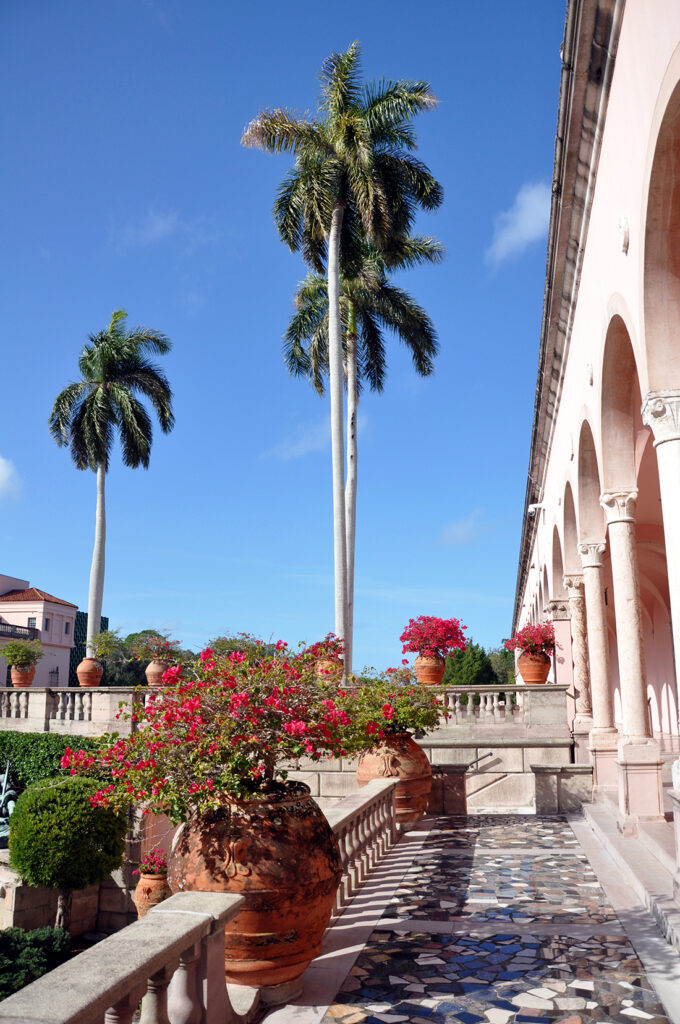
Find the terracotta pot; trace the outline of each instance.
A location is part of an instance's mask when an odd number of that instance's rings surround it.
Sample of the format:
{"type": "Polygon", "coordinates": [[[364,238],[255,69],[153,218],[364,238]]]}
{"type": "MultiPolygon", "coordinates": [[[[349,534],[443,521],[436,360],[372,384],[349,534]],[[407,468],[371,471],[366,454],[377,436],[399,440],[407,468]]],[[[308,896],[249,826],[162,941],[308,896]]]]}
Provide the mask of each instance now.
{"type": "Polygon", "coordinates": [[[99,687],[103,673],[103,666],[99,661],[91,657],[85,657],[79,664],[76,669],[79,686],[85,688],[90,688],[99,687]]]}
{"type": "Polygon", "coordinates": [[[440,685],[442,681],[445,669],[445,659],[439,655],[434,657],[419,655],[415,658],[414,669],[418,682],[422,685],[440,685]]]}
{"type": "Polygon", "coordinates": [[[187,822],[178,833],[169,862],[169,881],[173,893],[184,890],[230,892],[244,895],[246,905],[226,927],[226,982],[263,987],[295,984],[311,961],[320,953],[323,934],[329,922],[342,871],[338,843],[323,813],[309,795],[309,787],[301,783],[290,783],[284,792],[257,800],[225,802],[225,810],[187,822]]]}
{"type": "Polygon", "coordinates": [[[139,880],[132,898],[137,908],[138,919],[142,918],[155,906],[172,895],[166,873],[160,874],[154,874],[141,872],[139,880]]]}
{"type": "Polygon", "coordinates": [[[548,655],[543,653],[535,654],[524,652],[519,656],[517,664],[523,680],[527,685],[541,684],[545,684],[550,671],[551,664],[551,660],[548,655]]]}
{"type": "Polygon", "coordinates": [[[344,666],[342,659],[328,657],[317,660],[315,664],[315,673],[318,678],[325,679],[332,681],[338,681],[342,678],[344,666]]]}
{"type": "Polygon", "coordinates": [[[162,678],[166,670],[171,667],[172,662],[168,660],[153,659],[147,666],[145,670],[146,679],[149,687],[157,688],[162,687],[163,683],[162,678]]]}
{"type": "Polygon", "coordinates": [[[416,821],[426,813],[428,807],[432,782],[432,770],[426,755],[409,733],[399,733],[386,736],[378,745],[361,756],[357,770],[357,781],[360,786],[364,786],[370,781],[377,778],[399,778],[395,791],[395,809],[396,821],[401,824],[416,821]]]}
{"type": "Polygon", "coordinates": [[[13,688],[29,688],[33,681],[36,671],[35,665],[25,666],[17,666],[11,665],[11,680],[13,688]]]}

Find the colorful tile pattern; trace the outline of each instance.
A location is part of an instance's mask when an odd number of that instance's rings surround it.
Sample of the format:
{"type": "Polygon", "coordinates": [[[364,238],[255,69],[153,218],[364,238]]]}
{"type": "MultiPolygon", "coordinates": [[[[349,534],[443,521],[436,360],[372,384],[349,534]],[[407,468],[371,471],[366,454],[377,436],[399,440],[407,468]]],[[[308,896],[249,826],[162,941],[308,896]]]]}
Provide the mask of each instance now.
{"type": "Polygon", "coordinates": [[[567,822],[560,819],[528,819],[515,816],[439,819],[386,910],[385,918],[400,917],[400,932],[391,929],[388,922],[376,929],[323,1019],[323,1024],[550,1024],[668,1024],[664,1011],[567,822]],[[454,934],[431,934],[418,930],[419,922],[451,920],[454,934]],[[540,934],[547,924],[560,934],[540,934]],[[497,921],[499,930],[489,935],[489,925],[497,921]],[[494,853],[500,848],[518,850],[510,854],[494,853]],[[412,920],[412,931],[401,931],[412,920]],[[475,934],[475,924],[484,934],[475,934]]]}

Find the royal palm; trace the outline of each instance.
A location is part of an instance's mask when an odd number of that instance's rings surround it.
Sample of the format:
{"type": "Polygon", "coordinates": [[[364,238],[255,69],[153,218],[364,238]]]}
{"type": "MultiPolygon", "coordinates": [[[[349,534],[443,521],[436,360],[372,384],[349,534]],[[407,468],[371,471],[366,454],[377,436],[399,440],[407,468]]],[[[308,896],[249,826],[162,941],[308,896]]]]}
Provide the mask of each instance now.
{"type": "Polygon", "coordinates": [[[50,431],[59,445],[68,446],[75,466],[81,470],[91,469],[97,475],[97,496],[95,537],[88,602],[87,656],[92,656],[92,637],[99,632],[104,582],[106,521],[105,508],[105,481],[115,438],[119,438],[124,465],[148,468],[152,441],[152,421],[141,399],[149,399],[164,433],[170,432],[174,424],[171,389],[163,371],[149,360],[148,356],[166,354],[172,345],[166,336],[151,328],[137,327],[127,330],[125,310],[114,311],[107,329],[90,336],[77,362],[82,379],[68,385],[56,398],[49,420],[50,431]]]}
{"type": "Polygon", "coordinates": [[[344,486],[343,401],[343,360],[339,296],[340,268],[348,278],[358,273],[362,240],[367,240],[390,258],[394,239],[409,234],[417,208],[434,209],[442,202],[442,190],[425,166],[412,155],[416,146],[413,125],[414,115],[437,104],[429,83],[401,81],[362,85],[357,42],[343,54],[332,54],[321,68],[322,87],[317,116],[311,119],[280,108],[264,111],[248,126],[242,143],[272,152],[292,152],[296,161],[279,189],[273,212],[281,238],[293,251],[299,251],[316,273],[327,273],[328,305],[328,357],[333,473],[335,600],[335,632],[351,644],[347,628],[347,594],[344,486]]]}
{"type": "MultiPolygon", "coordinates": [[[[372,246],[364,245],[358,273],[350,279],[341,274],[339,299],[347,396],[347,476],[345,490],[345,510],[347,565],[347,622],[346,663],[351,667],[351,644],[353,633],[354,587],[354,565],[358,460],[357,422],[359,394],[362,381],[366,381],[372,391],[382,392],[386,370],[384,330],[394,333],[410,350],[415,371],[423,377],[433,372],[433,362],[438,350],[435,328],[426,312],[403,290],[390,281],[382,254],[372,246]]],[[[284,354],[290,374],[308,378],[320,395],[324,393],[324,378],[328,370],[328,317],[329,309],[327,279],[321,275],[311,273],[300,285],[295,299],[296,309],[284,337],[284,354]]],[[[443,255],[443,247],[432,238],[404,238],[392,259],[402,268],[425,262],[439,262],[443,255]]]]}

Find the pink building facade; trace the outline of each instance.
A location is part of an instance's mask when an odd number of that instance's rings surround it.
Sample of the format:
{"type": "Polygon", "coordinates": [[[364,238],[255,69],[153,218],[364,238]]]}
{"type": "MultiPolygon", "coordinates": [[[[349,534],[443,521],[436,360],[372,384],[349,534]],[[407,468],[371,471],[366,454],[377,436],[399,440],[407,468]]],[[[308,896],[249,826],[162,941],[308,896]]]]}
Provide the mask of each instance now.
{"type": "Polygon", "coordinates": [[[42,642],[43,656],[37,663],[33,686],[68,686],[70,653],[74,643],[74,629],[77,606],[29,585],[29,581],[0,574],[0,686],[5,686],[6,660],[1,656],[4,643],[10,639],[25,639],[36,637],[42,642]]]}
{"type": "Polygon", "coordinates": [[[556,678],[573,686],[576,758],[593,762],[595,797],[616,796],[621,831],[633,834],[639,821],[663,817],[662,769],[678,750],[678,689],[676,666],[680,664],[680,2],[670,0],[568,0],[548,248],[548,264],[533,429],[513,626],[554,618],[560,647],[556,678]]]}

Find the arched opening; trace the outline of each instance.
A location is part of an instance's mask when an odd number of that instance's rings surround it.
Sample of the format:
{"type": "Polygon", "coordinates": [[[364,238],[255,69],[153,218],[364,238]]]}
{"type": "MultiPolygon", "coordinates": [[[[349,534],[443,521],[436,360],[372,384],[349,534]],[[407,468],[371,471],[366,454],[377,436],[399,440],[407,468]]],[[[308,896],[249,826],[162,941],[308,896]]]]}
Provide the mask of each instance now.
{"type": "Polygon", "coordinates": [[[551,591],[554,600],[567,600],[567,593],[563,583],[564,572],[564,566],[560,538],[557,526],[553,528],[552,547],[552,586],[551,591]]]}
{"type": "Polygon", "coordinates": [[[603,511],[600,502],[602,490],[594,439],[589,423],[584,420],[581,427],[579,442],[578,467],[578,492],[580,536],[581,540],[598,541],[604,540],[606,529],[603,511]]]}
{"type": "Polygon", "coordinates": [[[574,501],[571,486],[567,483],[564,496],[564,526],[563,530],[564,542],[564,563],[565,573],[581,573],[581,562],[578,550],[578,533],[574,501]]]}

